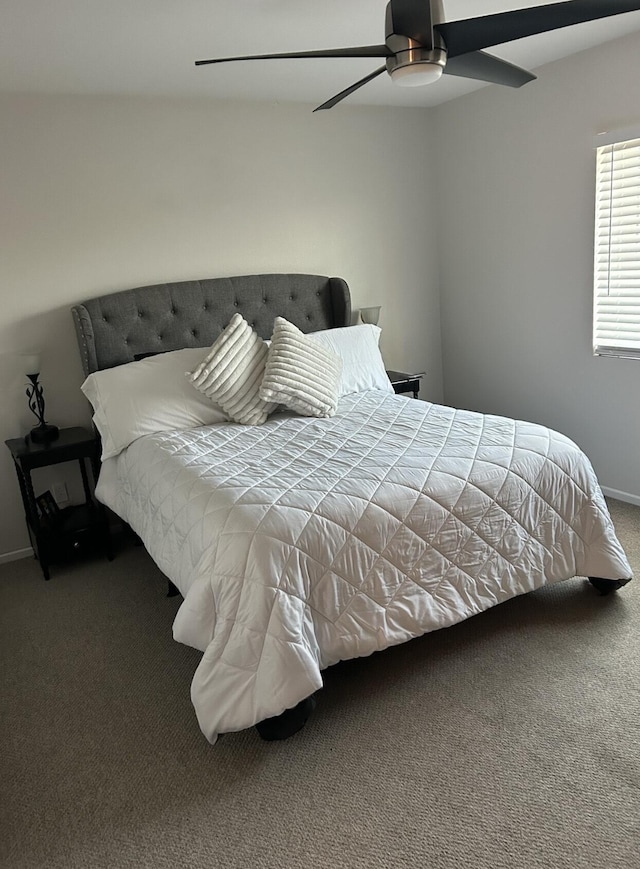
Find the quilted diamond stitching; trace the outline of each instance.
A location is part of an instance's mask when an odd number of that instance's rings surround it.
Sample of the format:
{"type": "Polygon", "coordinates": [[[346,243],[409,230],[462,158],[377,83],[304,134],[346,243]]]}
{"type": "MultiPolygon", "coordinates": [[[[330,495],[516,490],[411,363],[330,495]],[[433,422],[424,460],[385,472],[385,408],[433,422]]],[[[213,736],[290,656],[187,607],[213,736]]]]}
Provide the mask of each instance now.
{"type": "MultiPolygon", "coordinates": [[[[323,421],[278,414],[256,429],[227,425],[154,435],[134,444],[117,460],[122,487],[114,507],[149,544],[159,565],[188,594],[175,622],[178,636],[203,649],[214,635],[200,668],[238,667],[244,642],[261,677],[249,694],[273,677],[262,663],[267,644],[286,648],[276,616],[286,599],[296,600],[299,640],[319,667],[448,624],[549,579],[557,581],[602,537],[615,557],[616,544],[605,505],[589,463],[570,440],[537,426],[398,398],[384,393],[364,393],[343,399],[337,416],[323,421]],[[201,598],[211,608],[211,632],[203,639],[184,631],[191,610],[201,598]],[[541,515],[574,553],[555,568],[555,544],[526,524],[541,515]],[[523,575],[511,561],[520,555],[540,566],[535,577],[523,575]],[[366,513],[377,514],[382,539],[372,540],[366,513]],[[259,562],[262,553],[276,554],[278,576],[269,576],[270,564],[259,562]],[[226,570],[229,556],[238,544],[238,521],[243,528],[243,546],[233,554],[233,571],[226,570]],[[252,619],[252,605],[259,599],[265,616],[258,625],[252,619]],[[576,502],[572,515],[565,517],[555,500],[576,502]],[[410,602],[412,616],[405,626],[399,620],[404,604],[410,602]],[[318,530],[332,540],[332,549],[317,545],[318,530]],[[428,612],[421,623],[417,608],[421,600],[428,612]],[[550,468],[553,497],[545,495],[550,468]],[[210,586],[209,596],[198,597],[203,586],[210,586]],[[391,582],[381,586],[383,576],[393,577],[391,582]]],[[[618,551],[618,567],[624,569],[624,553],[618,551]]],[[[309,674],[309,684],[317,685],[319,674],[309,674]]]]}

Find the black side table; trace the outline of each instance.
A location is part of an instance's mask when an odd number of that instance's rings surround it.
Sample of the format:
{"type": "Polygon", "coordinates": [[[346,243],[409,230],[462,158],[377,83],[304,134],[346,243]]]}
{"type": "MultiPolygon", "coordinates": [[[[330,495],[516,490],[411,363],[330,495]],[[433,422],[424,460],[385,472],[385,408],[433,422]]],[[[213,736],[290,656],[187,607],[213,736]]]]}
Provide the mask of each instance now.
{"type": "Polygon", "coordinates": [[[51,562],[94,550],[98,541],[106,557],[111,561],[112,555],[107,514],[103,506],[92,497],[85,460],[90,461],[94,483],[97,482],[99,470],[99,445],[93,433],[83,428],[62,428],[57,439],[47,444],[33,443],[29,437],[4,441],[12,454],[20,487],[27,525],[35,554],[39,561],[46,581],[50,578],[49,566],[51,562]],[[85,503],[60,509],[55,516],[48,519],[39,511],[31,479],[32,470],[77,459],[80,465],[85,496],[85,503]]]}
{"type": "Polygon", "coordinates": [[[424,375],[424,372],[412,374],[390,370],[386,370],[387,374],[396,394],[411,392],[414,398],[418,398],[421,380],[424,375]]]}

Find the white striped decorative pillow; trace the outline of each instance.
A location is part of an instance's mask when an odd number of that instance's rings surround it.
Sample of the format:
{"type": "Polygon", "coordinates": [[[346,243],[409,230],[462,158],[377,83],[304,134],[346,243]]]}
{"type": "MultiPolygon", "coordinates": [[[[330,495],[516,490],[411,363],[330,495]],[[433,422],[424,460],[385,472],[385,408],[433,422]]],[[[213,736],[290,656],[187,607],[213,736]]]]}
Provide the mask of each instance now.
{"type": "Polygon", "coordinates": [[[259,391],[265,369],[268,348],[266,344],[249,325],[240,314],[236,313],[211,347],[209,352],[198,366],[191,372],[187,372],[187,377],[196,388],[218,404],[231,420],[246,425],[259,425],[265,422],[269,413],[277,406],[260,398],[259,391]]]}
{"type": "Polygon", "coordinates": [[[295,326],[283,318],[277,316],[268,353],[265,372],[259,394],[263,400],[284,405],[302,416],[329,417],[335,415],[339,394],[339,387],[343,361],[332,349],[323,346],[311,336],[303,333],[295,326]]]}

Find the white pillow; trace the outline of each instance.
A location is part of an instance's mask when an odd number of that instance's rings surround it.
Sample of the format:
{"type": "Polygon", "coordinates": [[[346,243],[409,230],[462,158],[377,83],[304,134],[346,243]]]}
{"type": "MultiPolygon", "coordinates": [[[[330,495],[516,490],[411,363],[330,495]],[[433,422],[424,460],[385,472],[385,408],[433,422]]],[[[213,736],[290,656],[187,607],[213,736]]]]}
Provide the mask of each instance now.
{"type": "Polygon", "coordinates": [[[304,334],[295,326],[282,317],[276,317],[260,394],[264,400],[281,404],[303,416],[328,417],[335,415],[342,364],[339,356],[309,335],[304,334]]]}
{"type": "Polygon", "coordinates": [[[338,354],[343,362],[342,375],[339,387],[339,396],[374,389],[390,392],[394,391],[385,370],[385,366],[378,346],[381,330],[378,326],[369,324],[350,326],[309,333],[318,341],[338,354]]]}
{"type": "Polygon", "coordinates": [[[162,354],[93,373],[84,382],[81,389],[94,408],[93,420],[102,439],[102,460],[115,456],[136,439],[145,435],[163,431],[181,430],[228,420],[221,409],[197,392],[185,381],[184,371],[202,358],[203,348],[188,348],[162,354]]]}
{"type": "Polygon", "coordinates": [[[191,372],[187,372],[187,377],[196,389],[220,405],[230,418],[239,423],[249,425],[261,425],[276,406],[262,399],[259,392],[264,372],[268,349],[266,344],[249,325],[240,314],[236,313],[198,366],[191,372]]]}

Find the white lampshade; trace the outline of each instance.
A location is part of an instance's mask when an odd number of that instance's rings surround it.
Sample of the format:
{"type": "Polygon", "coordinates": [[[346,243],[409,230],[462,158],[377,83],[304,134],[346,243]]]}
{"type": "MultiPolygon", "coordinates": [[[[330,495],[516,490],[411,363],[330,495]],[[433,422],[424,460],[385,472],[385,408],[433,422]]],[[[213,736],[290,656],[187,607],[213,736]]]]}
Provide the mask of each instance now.
{"type": "Polygon", "coordinates": [[[443,66],[439,64],[430,62],[415,62],[407,65],[398,67],[390,72],[394,84],[404,87],[412,87],[425,85],[433,83],[439,80],[443,72],[443,66]]]}
{"type": "Polygon", "coordinates": [[[360,308],[360,316],[363,322],[363,323],[377,325],[381,308],[381,306],[374,306],[370,307],[360,308]]]}
{"type": "Polygon", "coordinates": [[[40,358],[39,354],[22,354],[21,359],[24,374],[28,376],[40,373],[40,358]]]}

